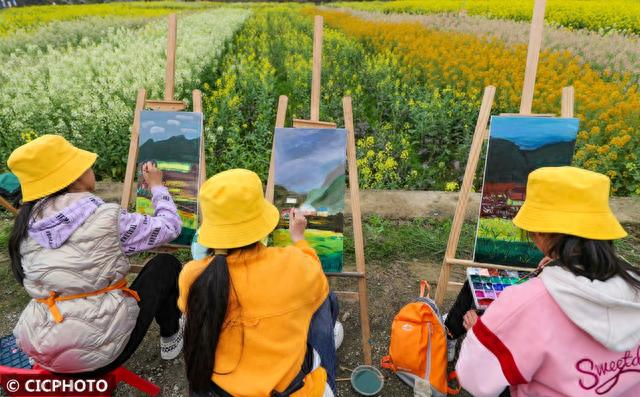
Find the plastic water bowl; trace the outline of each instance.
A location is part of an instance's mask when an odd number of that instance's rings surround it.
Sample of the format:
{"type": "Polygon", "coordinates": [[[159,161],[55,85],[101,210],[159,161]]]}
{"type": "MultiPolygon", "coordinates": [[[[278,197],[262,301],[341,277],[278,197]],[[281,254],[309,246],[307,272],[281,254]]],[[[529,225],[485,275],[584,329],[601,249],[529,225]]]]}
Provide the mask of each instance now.
{"type": "Polygon", "coordinates": [[[382,390],[384,383],[384,378],[381,372],[375,367],[367,365],[361,365],[354,369],[351,375],[351,384],[355,391],[364,396],[373,396],[378,394],[382,390]]]}

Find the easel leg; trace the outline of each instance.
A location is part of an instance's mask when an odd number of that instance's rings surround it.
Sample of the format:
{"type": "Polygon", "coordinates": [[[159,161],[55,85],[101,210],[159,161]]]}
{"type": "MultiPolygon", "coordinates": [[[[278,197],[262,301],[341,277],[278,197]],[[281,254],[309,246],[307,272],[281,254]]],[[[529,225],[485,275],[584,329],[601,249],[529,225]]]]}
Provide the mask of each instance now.
{"type": "Polygon", "coordinates": [[[561,117],[566,118],[570,118],[574,117],[574,99],[575,91],[573,86],[563,87],[562,92],[561,113],[561,117]]]}
{"type": "Polygon", "coordinates": [[[132,194],[133,184],[137,167],[136,162],[138,152],[140,121],[140,114],[144,109],[146,98],[146,93],[145,89],[139,89],[136,104],[134,116],[134,120],[131,134],[131,138],[128,156],[127,165],[123,187],[123,193],[121,205],[124,210],[128,210],[132,194]]]}
{"type": "Polygon", "coordinates": [[[2,197],[0,195],[0,205],[1,205],[8,211],[15,215],[19,214],[18,213],[18,210],[6,200],[2,197]]]}
{"type": "Polygon", "coordinates": [[[543,35],[544,21],[544,17],[546,5],[546,0],[535,0],[530,31],[527,57],[520,109],[520,114],[524,115],[528,115],[532,113],[532,105],[534,93],[534,89],[537,70],[539,58],[543,35]]]}
{"type": "MultiPolygon", "coordinates": [[[[205,150],[204,129],[204,125],[200,137],[200,147],[199,154],[200,156],[198,185],[202,186],[206,179],[206,167],[205,150]]],[[[196,89],[192,91],[192,111],[195,113],[202,113],[202,95],[201,91],[196,89]]]]}
{"type": "Polygon", "coordinates": [[[349,171],[349,183],[351,199],[352,215],[356,264],[357,271],[362,274],[358,282],[358,289],[360,310],[360,320],[362,336],[362,343],[364,360],[365,364],[370,365],[372,361],[371,355],[370,336],[370,330],[368,310],[368,302],[366,284],[366,278],[364,248],[359,191],[359,183],[356,156],[356,149],[351,97],[343,97],[343,107],[345,126],[347,133],[347,159],[349,171]]]}
{"type": "MultiPolygon", "coordinates": [[[[267,181],[265,193],[265,197],[269,202],[273,203],[274,197],[274,185],[275,169],[274,171],[275,163],[274,161],[275,157],[275,139],[272,140],[272,148],[270,162],[269,173],[267,181]]],[[[279,98],[276,119],[275,128],[283,128],[285,123],[288,100],[287,96],[282,95],[279,98]]],[[[274,132],[274,138],[275,138],[275,130],[274,132]]]]}
{"type": "Polygon", "coordinates": [[[485,137],[495,93],[495,86],[489,86],[485,88],[482,103],[476,125],[468,159],[455,213],[452,223],[451,229],[443,263],[437,286],[435,300],[440,307],[443,304],[449,283],[451,267],[449,260],[455,257],[463,224],[471,190],[482,148],[483,142],[485,137]]]}

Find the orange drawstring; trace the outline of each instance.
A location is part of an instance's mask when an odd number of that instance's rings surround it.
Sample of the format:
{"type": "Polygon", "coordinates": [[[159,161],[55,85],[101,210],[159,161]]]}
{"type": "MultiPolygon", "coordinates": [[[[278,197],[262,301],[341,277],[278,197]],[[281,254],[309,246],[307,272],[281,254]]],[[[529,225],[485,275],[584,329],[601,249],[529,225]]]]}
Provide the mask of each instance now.
{"type": "Polygon", "coordinates": [[[49,297],[36,299],[36,301],[47,305],[56,323],[60,323],[63,321],[63,317],[58,308],[55,302],[64,301],[88,297],[91,296],[98,295],[115,290],[121,290],[129,295],[139,302],[140,298],[136,291],[128,288],[126,280],[123,278],[114,284],[102,289],[93,292],[64,296],[58,296],[55,291],[51,291],[49,297]]]}

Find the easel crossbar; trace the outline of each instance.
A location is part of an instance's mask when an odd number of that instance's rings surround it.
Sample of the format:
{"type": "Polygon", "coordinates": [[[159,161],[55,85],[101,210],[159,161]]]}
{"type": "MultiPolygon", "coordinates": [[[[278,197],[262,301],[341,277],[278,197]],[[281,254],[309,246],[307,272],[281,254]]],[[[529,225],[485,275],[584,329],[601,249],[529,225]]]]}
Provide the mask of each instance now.
{"type": "Polygon", "coordinates": [[[325,272],[326,277],[347,277],[364,278],[366,274],[359,272],[325,272]]]}

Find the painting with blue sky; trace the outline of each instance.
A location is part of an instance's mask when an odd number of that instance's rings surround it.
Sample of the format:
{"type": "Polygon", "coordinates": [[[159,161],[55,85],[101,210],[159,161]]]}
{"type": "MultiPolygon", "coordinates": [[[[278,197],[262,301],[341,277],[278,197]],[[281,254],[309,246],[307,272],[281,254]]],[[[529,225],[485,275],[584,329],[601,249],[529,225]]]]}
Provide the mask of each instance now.
{"type": "Polygon", "coordinates": [[[151,200],[151,193],[141,177],[141,165],[149,161],[153,162],[163,173],[164,183],[171,194],[183,223],[182,233],[172,244],[181,246],[190,244],[197,227],[197,196],[199,185],[200,146],[202,137],[202,113],[180,112],[142,111],[140,117],[138,160],[138,186],[136,202],[136,211],[153,216],[154,210],[151,200]]]}
{"type": "Polygon", "coordinates": [[[524,267],[535,267],[543,256],[524,233],[513,225],[512,221],[526,197],[526,186],[528,175],[536,169],[543,167],[568,166],[572,161],[579,124],[579,120],[574,118],[531,117],[521,116],[495,116],[491,118],[489,143],[487,153],[479,221],[474,255],[477,262],[524,267]]]}
{"type": "Polygon", "coordinates": [[[319,255],[325,271],[330,272],[342,271],[344,217],[343,216],[346,185],[345,167],[346,163],[346,129],[319,129],[277,128],[274,135],[274,178],[275,184],[274,203],[281,212],[280,222],[273,236],[274,244],[279,247],[291,244],[288,229],[288,212],[293,208],[300,208],[308,219],[308,226],[304,236],[319,255]]]}

